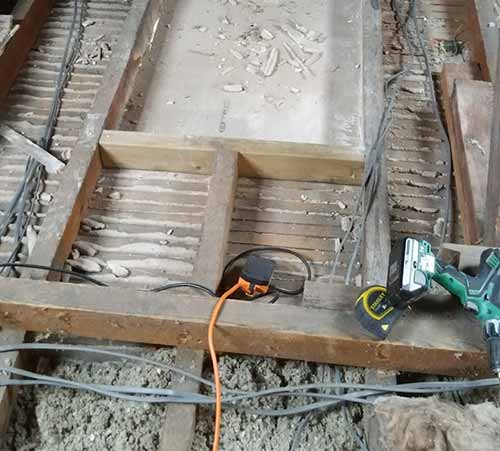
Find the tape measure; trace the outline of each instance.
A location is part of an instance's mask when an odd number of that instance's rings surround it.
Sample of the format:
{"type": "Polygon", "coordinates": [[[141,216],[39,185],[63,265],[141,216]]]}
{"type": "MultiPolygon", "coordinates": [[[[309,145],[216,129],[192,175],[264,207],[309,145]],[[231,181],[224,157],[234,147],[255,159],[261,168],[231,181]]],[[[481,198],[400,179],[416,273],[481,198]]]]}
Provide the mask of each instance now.
{"type": "Polygon", "coordinates": [[[396,308],[390,303],[387,297],[387,288],[379,285],[367,287],[357,299],[355,305],[355,313],[358,320],[364,328],[379,338],[384,339],[387,337],[396,321],[401,317],[404,311],[396,308]]]}

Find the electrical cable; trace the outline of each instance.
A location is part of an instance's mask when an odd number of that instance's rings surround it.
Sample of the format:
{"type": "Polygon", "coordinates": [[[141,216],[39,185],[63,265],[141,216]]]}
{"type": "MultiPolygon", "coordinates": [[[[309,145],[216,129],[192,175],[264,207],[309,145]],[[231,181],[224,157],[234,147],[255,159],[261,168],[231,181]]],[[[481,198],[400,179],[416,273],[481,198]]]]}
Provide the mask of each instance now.
{"type": "Polygon", "coordinates": [[[216,401],[216,409],[215,424],[214,437],[212,451],[218,451],[219,447],[221,431],[222,411],[222,386],[219,372],[218,363],[214,342],[214,334],[217,320],[224,305],[227,299],[241,288],[240,281],[222,295],[215,305],[210,316],[210,320],[208,330],[208,343],[212,364],[215,383],[216,401]]]}
{"type": "Polygon", "coordinates": [[[148,290],[145,291],[154,292],[160,292],[171,289],[180,288],[193,288],[201,291],[213,297],[218,297],[216,293],[212,290],[200,284],[189,282],[181,282],[177,283],[173,283],[148,290]]]}
{"type": "MultiPolygon", "coordinates": [[[[77,272],[70,270],[62,269],[46,265],[42,265],[26,263],[0,263],[0,268],[6,267],[17,268],[15,267],[36,269],[70,275],[73,277],[83,280],[102,287],[109,287],[109,285],[90,276],[88,276],[83,273],[77,272]]],[[[153,292],[162,292],[170,289],[185,288],[193,288],[201,291],[213,297],[218,297],[214,291],[200,284],[188,282],[180,282],[166,285],[151,289],[140,291],[153,292]]]]}
{"type": "Polygon", "coordinates": [[[84,274],[69,270],[64,269],[60,269],[48,266],[42,265],[33,264],[17,263],[0,263],[0,268],[8,267],[13,268],[19,267],[20,268],[28,268],[44,270],[70,275],[73,277],[78,278],[85,281],[90,282],[98,286],[108,287],[108,285],[91,277],[84,274]]]}
{"type": "MultiPolygon", "coordinates": [[[[438,381],[410,383],[406,384],[388,385],[341,383],[327,383],[305,384],[294,386],[280,387],[259,391],[261,396],[305,390],[337,389],[360,390],[366,390],[380,394],[394,393],[411,395],[428,394],[439,392],[446,392],[493,387],[499,387],[499,382],[497,378],[468,381],[438,381]]],[[[4,345],[0,346],[0,354],[5,353],[23,351],[36,351],[77,352],[108,356],[120,359],[139,362],[173,372],[211,388],[215,388],[215,384],[210,380],[194,375],[187,371],[178,368],[174,366],[143,357],[130,354],[87,346],[60,344],[38,343],[20,343],[22,344],[4,345]]],[[[236,390],[223,389],[223,392],[237,396],[245,396],[249,393],[236,390]]]]}
{"type": "MultiPolygon", "coordinates": [[[[471,382],[467,384],[442,383],[433,388],[431,383],[421,383],[390,387],[380,386],[371,386],[359,384],[309,384],[292,387],[283,387],[279,390],[274,389],[264,390],[257,392],[250,392],[245,395],[225,395],[221,402],[228,407],[243,410],[249,414],[261,416],[278,417],[300,415],[333,407],[346,402],[353,402],[367,404],[374,404],[374,395],[381,396],[393,393],[410,393],[417,392],[427,394],[433,394],[457,390],[466,390],[498,386],[498,378],[471,382]],[[243,401],[254,400],[268,396],[277,397],[301,397],[327,399],[327,401],[312,402],[308,404],[290,408],[262,409],[249,407],[247,403],[237,404],[243,401]],[[351,388],[362,387],[375,387],[377,390],[363,389],[343,395],[330,395],[316,391],[324,389],[324,385],[331,390],[345,385],[351,388]],[[420,388],[406,388],[412,386],[420,388]]],[[[170,389],[118,386],[113,386],[102,384],[87,384],[29,372],[15,368],[0,368],[1,372],[31,378],[27,381],[17,379],[0,381],[0,386],[17,386],[42,385],[94,392],[102,396],[106,396],[127,401],[151,403],[168,403],[204,405],[213,405],[216,401],[213,396],[182,392],[170,389]]]]}
{"type": "Polygon", "coordinates": [[[418,45],[422,53],[424,60],[426,72],[426,79],[431,96],[433,112],[437,120],[442,141],[445,147],[446,158],[448,172],[445,190],[446,210],[444,224],[441,231],[441,235],[439,249],[441,249],[447,238],[451,216],[451,182],[453,174],[452,169],[451,143],[441,114],[432,75],[432,69],[428,52],[422,37],[422,33],[418,24],[416,13],[416,0],[410,0],[410,9],[409,18],[414,27],[418,45]]]}
{"type": "MultiPolygon", "coordinates": [[[[235,263],[241,259],[252,254],[264,252],[275,253],[282,253],[294,256],[302,262],[307,272],[307,280],[312,280],[312,269],[307,259],[298,252],[286,248],[273,246],[263,246],[250,249],[242,252],[231,259],[226,265],[223,271],[223,278],[235,263]]],[[[304,287],[294,290],[288,290],[272,285],[271,289],[282,294],[293,296],[298,295],[303,293],[304,287]]]]}
{"type": "Polygon", "coordinates": [[[348,239],[353,232],[355,223],[361,209],[363,211],[361,227],[355,240],[355,248],[351,256],[347,274],[345,279],[346,285],[350,284],[351,276],[357,257],[366,222],[378,185],[379,180],[378,169],[384,154],[384,142],[392,120],[392,113],[395,105],[396,95],[399,88],[399,83],[402,76],[406,74],[406,70],[402,70],[389,78],[385,83],[384,91],[387,99],[387,103],[381,118],[375,141],[368,155],[365,167],[365,172],[357,200],[353,209],[349,224],[337,251],[330,275],[330,284],[333,283],[337,268],[340,260],[340,256],[344,249],[348,239]],[[365,207],[365,202],[368,197],[369,202],[365,207]]]}

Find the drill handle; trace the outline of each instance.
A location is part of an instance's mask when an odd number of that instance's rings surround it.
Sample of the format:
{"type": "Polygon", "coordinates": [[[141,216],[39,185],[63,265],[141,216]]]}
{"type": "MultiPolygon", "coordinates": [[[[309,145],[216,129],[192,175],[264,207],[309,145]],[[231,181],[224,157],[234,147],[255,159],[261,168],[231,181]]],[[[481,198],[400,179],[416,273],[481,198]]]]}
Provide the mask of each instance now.
{"type": "Polygon", "coordinates": [[[481,289],[485,283],[490,281],[495,275],[500,276],[500,249],[491,248],[483,251],[481,255],[478,271],[476,276],[471,276],[460,271],[452,265],[437,260],[437,270],[433,277],[437,282],[447,288],[454,282],[458,282],[469,291],[469,289],[477,291],[481,289]]]}

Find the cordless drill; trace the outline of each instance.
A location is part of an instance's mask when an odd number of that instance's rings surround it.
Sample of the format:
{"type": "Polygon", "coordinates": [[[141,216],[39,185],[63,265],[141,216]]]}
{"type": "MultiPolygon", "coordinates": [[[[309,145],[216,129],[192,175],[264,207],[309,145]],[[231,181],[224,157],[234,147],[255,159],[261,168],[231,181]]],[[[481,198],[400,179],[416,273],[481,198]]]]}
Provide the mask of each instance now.
{"type": "Polygon", "coordinates": [[[397,242],[391,252],[387,283],[387,287],[377,286],[366,288],[356,301],[355,309],[357,318],[366,329],[382,339],[387,337],[396,321],[403,315],[409,305],[421,299],[430,288],[433,280],[453,295],[457,297],[466,310],[474,315],[483,325],[485,341],[487,341],[492,371],[500,378],[500,249],[487,249],[482,253],[476,277],[470,276],[443,262],[434,256],[429,242],[406,238],[397,242]]]}

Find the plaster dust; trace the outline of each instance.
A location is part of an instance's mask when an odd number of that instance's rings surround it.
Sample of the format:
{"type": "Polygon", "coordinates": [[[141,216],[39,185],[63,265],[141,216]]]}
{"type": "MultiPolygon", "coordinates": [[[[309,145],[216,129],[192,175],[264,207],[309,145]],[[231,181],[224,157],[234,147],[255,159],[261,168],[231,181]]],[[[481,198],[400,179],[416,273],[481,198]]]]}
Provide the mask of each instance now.
{"type": "MultiPolygon", "coordinates": [[[[48,388],[22,388],[19,394],[5,444],[1,451],[158,451],[159,437],[164,414],[164,407],[130,403],[105,398],[90,393],[48,388]]],[[[281,361],[267,358],[222,356],[220,362],[222,382],[226,387],[244,390],[255,390],[284,385],[332,381],[336,378],[335,367],[289,361],[281,361]]],[[[265,418],[224,408],[221,451],[287,451],[302,417],[265,418]]],[[[155,368],[138,367],[130,363],[65,360],[43,371],[48,374],[85,382],[167,387],[170,382],[170,375],[155,368]]],[[[352,421],[360,422],[362,410],[354,406],[348,412],[337,409],[312,416],[305,426],[295,451],[311,450],[322,451],[330,450],[351,451],[357,448],[353,440],[352,421]]],[[[200,407],[192,451],[210,451],[213,434],[213,410],[200,407]]],[[[263,408],[283,408],[300,405],[304,399],[262,400],[250,406],[263,408]]],[[[363,370],[337,367],[339,379],[354,382],[363,382],[363,370]]],[[[176,355],[173,348],[143,353],[148,357],[172,364],[176,355]]],[[[205,377],[211,378],[210,364],[206,364],[205,377]]]]}

